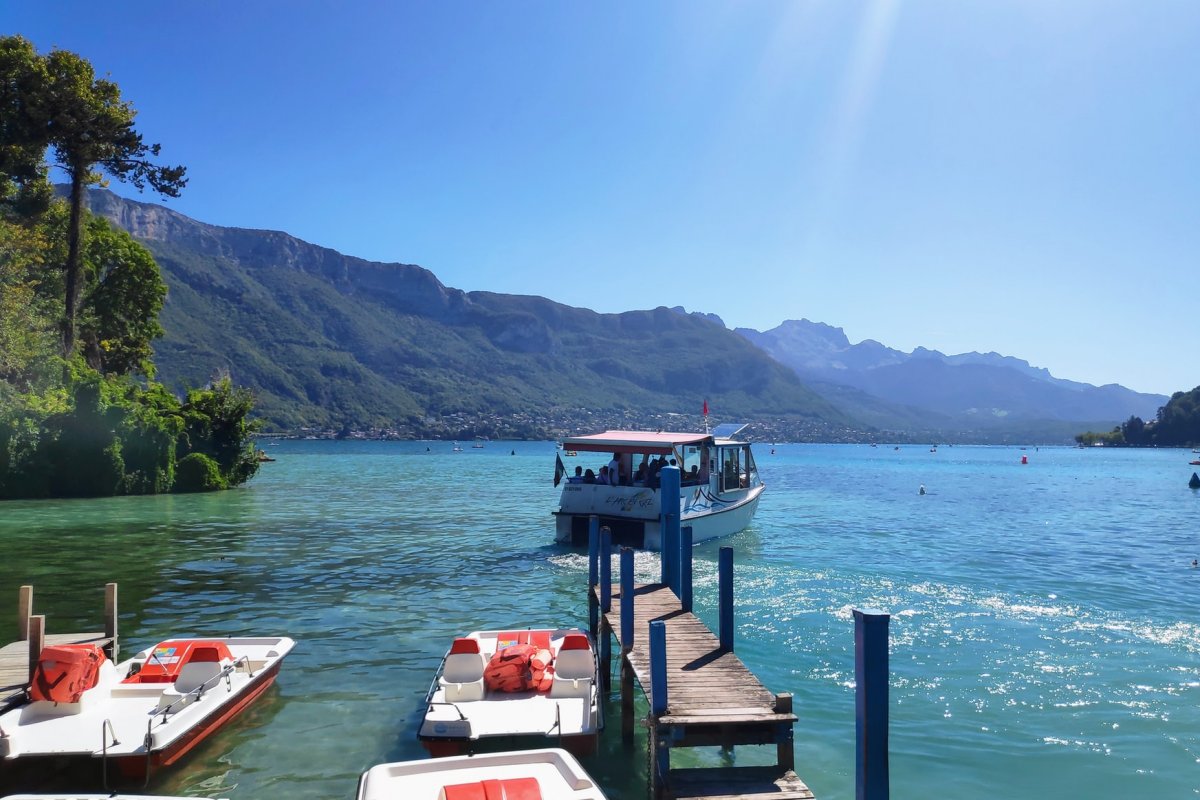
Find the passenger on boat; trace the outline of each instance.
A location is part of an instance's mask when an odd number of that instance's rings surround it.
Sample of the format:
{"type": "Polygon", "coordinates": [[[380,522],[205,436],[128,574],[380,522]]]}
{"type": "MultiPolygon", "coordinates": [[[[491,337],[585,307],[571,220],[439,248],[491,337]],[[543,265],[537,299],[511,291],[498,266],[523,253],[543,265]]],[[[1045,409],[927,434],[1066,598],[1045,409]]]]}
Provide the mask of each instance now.
{"type": "Polygon", "coordinates": [[[620,474],[620,459],[618,453],[614,453],[612,459],[608,464],[608,472],[610,483],[613,485],[621,485],[620,474]]]}
{"type": "Polygon", "coordinates": [[[608,465],[605,465],[600,467],[597,483],[603,485],[610,485],[608,465]]]}
{"type": "Polygon", "coordinates": [[[568,483],[580,483],[584,482],[583,470],[581,466],[577,465],[575,469],[575,474],[567,478],[568,483]]]}
{"type": "Polygon", "coordinates": [[[594,471],[589,468],[584,473],[583,479],[583,483],[590,484],[595,484],[597,481],[594,471]]]}
{"type": "Polygon", "coordinates": [[[692,483],[699,483],[700,478],[699,475],[699,465],[693,465],[690,471],[687,475],[688,481],[692,483]]]}
{"type": "Polygon", "coordinates": [[[644,486],[646,479],[646,472],[647,466],[644,460],[641,464],[639,464],[633,477],[633,486],[644,486]]]}

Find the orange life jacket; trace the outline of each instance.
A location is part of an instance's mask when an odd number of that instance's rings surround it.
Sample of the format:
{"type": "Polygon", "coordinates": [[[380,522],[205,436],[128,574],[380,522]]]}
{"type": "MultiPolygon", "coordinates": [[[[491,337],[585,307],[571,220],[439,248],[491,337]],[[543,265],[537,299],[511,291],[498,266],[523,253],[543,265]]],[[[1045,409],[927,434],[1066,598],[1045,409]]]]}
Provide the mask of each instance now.
{"type": "Polygon", "coordinates": [[[83,692],[95,686],[100,668],[106,657],[100,646],[93,644],[69,644],[46,647],[40,652],[38,665],[29,687],[30,699],[34,701],[46,700],[55,702],[78,703],[83,692]]]}
{"type": "Polygon", "coordinates": [[[493,655],[484,671],[485,686],[490,690],[504,692],[522,692],[534,688],[530,662],[537,650],[532,644],[518,644],[500,649],[493,655]]]}

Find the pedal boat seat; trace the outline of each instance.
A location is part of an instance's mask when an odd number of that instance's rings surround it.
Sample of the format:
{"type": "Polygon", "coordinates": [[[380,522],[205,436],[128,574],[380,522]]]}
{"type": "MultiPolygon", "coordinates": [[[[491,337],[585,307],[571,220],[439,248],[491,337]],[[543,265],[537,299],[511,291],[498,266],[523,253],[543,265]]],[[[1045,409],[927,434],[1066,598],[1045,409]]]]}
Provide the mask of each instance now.
{"type": "Polygon", "coordinates": [[[474,783],[443,786],[437,800],[542,800],[540,785],[535,777],[506,779],[489,779],[474,783]]]}
{"type": "Polygon", "coordinates": [[[219,651],[214,647],[199,646],[195,648],[188,661],[181,667],[178,675],[172,686],[164,690],[159,702],[160,710],[172,705],[176,711],[196,699],[191,693],[204,686],[206,692],[218,684],[214,679],[221,675],[224,668],[219,651]]]}
{"type": "Polygon", "coordinates": [[[479,641],[471,638],[456,638],[446,658],[439,684],[444,689],[446,702],[466,702],[482,700],[484,696],[484,681],[483,677],[486,661],[480,649],[479,641]]]}
{"type": "Polygon", "coordinates": [[[590,697],[592,684],[595,677],[595,661],[587,637],[582,634],[568,634],[564,638],[554,662],[554,674],[549,697],[590,697]]]}

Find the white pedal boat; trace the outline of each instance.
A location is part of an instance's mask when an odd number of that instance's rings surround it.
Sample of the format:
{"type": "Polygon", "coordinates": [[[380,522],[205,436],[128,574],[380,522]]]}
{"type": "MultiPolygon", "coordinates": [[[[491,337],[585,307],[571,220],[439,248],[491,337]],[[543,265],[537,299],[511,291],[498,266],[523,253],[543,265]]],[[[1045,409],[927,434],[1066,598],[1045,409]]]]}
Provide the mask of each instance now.
{"type": "Polygon", "coordinates": [[[6,760],[45,757],[72,757],[95,758],[113,762],[128,777],[142,777],[152,769],[174,763],[258,697],[273,683],[283,659],[295,645],[290,637],[247,638],[170,639],[116,666],[94,645],[49,646],[42,651],[37,670],[29,688],[29,702],[0,716],[0,753],[6,760]]]}
{"type": "Polygon", "coordinates": [[[507,752],[383,764],[371,768],[360,777],[357,800],[502,800],[605,800],[605,795],[571,754],[561,749],[537,749],[515,752],[507,752]]]}
{"type": "Polygon", "coordinates": [[[433,756],[453,755],[500,747],[534,747],[551,742],[583,755],[594,752],[603,721],[598,684],[599,668],[594,645],[588,633],[578,629],[535,629],[516,631],[477,631],[454,640],[426,696],[424,719],[417,736],[433,756]],[[543,673],[534,660],[533,679],[539,685],[514,691],[501,691],[495,679],[498,660],[522,649],[526,651],[531,647],[551,663],[543,673]]]}

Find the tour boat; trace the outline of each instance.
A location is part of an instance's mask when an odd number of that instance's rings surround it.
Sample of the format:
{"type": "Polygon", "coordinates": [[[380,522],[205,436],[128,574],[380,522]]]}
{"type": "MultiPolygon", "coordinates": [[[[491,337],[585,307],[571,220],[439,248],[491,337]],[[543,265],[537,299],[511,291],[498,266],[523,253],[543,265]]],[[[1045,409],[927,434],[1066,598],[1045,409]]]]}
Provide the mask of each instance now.
{"type": "MultiPolygon", "coordinates": [[[[678,510],[681,526],[692,526],[693,544],[737,533],[750,525],[763,490],[749,443],[735,439],[746,425],[720,425],[710,433],[690,433],[615,431],[564,439],[562,448],[601,457],[592,473],[615,458],[618,463],[618,484],[610,485],[569,477],[563,486],[558,509],[552,512],[556,519],[556,542],[578,546],[586,544],[590,516],[599,516],[599,524],[610,528],[613,543],[654,550],[661,550],[660,518],[663,510],[662,492],[656,465],[673,463],[681,471],[678,510]]],[[[564,471],[556,462],[556,487],[564,471]]]]}
{"type": "Polygon", "coordinates": [[[605,795],[573,756],[562,749],[536,749],[531,750],[418,760],[377,765],[363,773],[359,782],[357,800],[492,800],[605,800],[605,795]]]}
{"type": "Polygon", "coordinates": [[[432,756],[455,755],[503,746],[543,745],[549,740],[580,754],[593,753],[603,721],[598,682],[598,662],[591,637],[580,629],[531,629],[508,631],[477,631],[455,639],[437,672],[425,700],[425,715],[417,736],[432,756]]]}
{"type": "Polygon", "coordinates": [[[91,644],[44,647],[28,691],[29,701],[0,716],[0,754],[6,759],[81,757],[114,762],[125,776],[140,777],[154,768],[171,765],[255,700],[273,683],[283,659],[295,645],[290,637],[169,639],[118,665],[109,660],[99,646],[91,644]]]}

